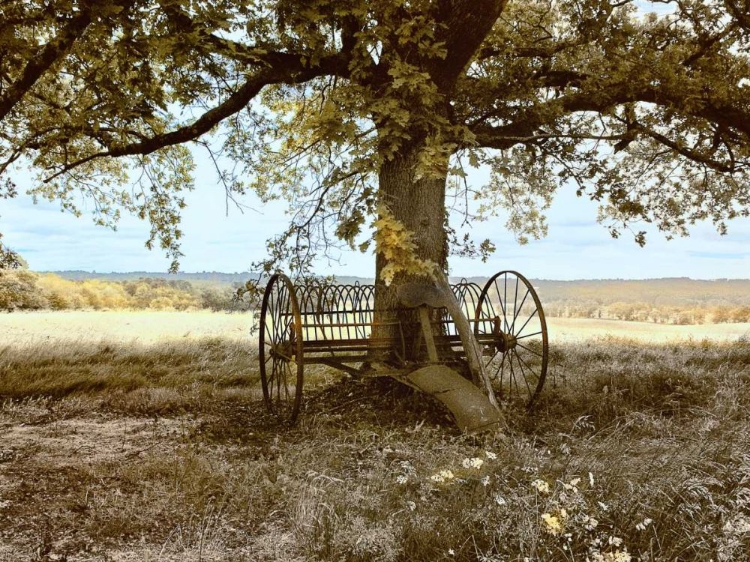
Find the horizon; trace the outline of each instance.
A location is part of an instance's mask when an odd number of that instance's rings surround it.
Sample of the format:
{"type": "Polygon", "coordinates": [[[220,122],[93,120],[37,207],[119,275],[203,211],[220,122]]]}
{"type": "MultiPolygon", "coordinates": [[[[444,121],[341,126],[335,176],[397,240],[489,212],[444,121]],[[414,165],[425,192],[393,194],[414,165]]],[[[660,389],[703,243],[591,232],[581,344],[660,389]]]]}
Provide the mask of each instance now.
{"type": "MultiPolygon", "coordinates": [[[[689,237],[679,237],[669,240],[652,225],[640,224],[634,226],[647,232],[646,247],[636,245],[631,232],[625,230],[619,238],[612,238],[605,226],[597,222],[597,203],[578,197],[571,185],[559,189],[548,211],[548,236],[521,246],[506,227],[507,212],[492,220],[473,223],[460,229],[463,218],[457,211],[451,214],[451,224],[460,234],[469,230],[477,243],[486,238],[492,241],[497,249],[487,262],[453,255],[448,259],[452,276],[463,277],[456,272],[471,271],[473,276],[490,276],[499,271],[514,270],[529,278],[563,280],[688,278],[697,279],[750,279],[750,218],[742,217],[727,222],[728,234],[720,235],[710,223],[703,221],[691,226],[689,237]]],[[[157,248],[150,252],[145,248],[150,226],[136,218],[124,215],[116,232],[94,225],[87,214],[80,219],[62,211],[58,204],[42,200],[35,204],[28,197],[0,201],[0,219],[5,245],[18,252],[35,271],[107,271],[111,272],[168,271],[170,260],[157,248]]],[[[262,206],[254,194],[249,194],[240,201],[245,210],[226,204],[223,187],[218,186],[203,155],[196,153],[195,191],[187,193],[182,223],[184,256],[180,259],[181,271],[227,271],[248,270],[267,255],[266,239],[281,232],[288,222],[285,203],[278,201],[262,206]]],[[[317,259],[314,270],[321,276],[336,274],[344,276],[356,271],[361,277],[373,278],[375,274],[374,253],[334,249],[331,256],[317,259]]],[[[469,170],[468,182],[480,186],[487,180],[486,170],[469,170]]],[[[18,179],[19,193],[25,191],[33,181],[28,173],[18,179]]],[[[372,234],[369,230],[362,235],[362,241],[372,234]]]]}
{"type": "MultiPolygon", "coordinates": [[[[167,271],[157,271],[141,270],[103,271],[75,269],[57,270],[40,270],[28,269],[36,274],[61,274],[66,273],[70,274],[77,273],[89,275],[116,275],[143,274],[169,277],[183,275],[207,275],[214,274],[232,276],[250,275],[255,276],[258,272],[244,271],[222,271],[218,270],[184,271],[180,270],[176,273],[171,273],[167,271]]],[[[750,277],[731,277],[697,278],[686,276],[675,276],[631,278],[615,277],[561,279],[541,277],[533,277],[525,276],[536,281],[565,282],[608,281],[652,281],[683,280],[703,282],[734,281],[750,281],[750,277]]],[[[449,274],[449,278],[458,279],[488,278],[494,275],[472,274],[460,276],[449,274]]],[[[332,276],[339,278],[374,279],[374,276],[365,276],[340,273],[332,276]]]]}

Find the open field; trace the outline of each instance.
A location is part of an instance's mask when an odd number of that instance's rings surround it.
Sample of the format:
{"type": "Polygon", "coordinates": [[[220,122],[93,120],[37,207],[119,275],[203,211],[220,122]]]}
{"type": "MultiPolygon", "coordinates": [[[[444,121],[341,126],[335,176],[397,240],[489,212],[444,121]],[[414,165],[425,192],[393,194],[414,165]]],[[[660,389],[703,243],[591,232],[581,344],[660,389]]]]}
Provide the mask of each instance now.
{"type": "MultiPolygon", "coordinates": [[[[214,313],[205,311],[177,312],[122,311],[114,312],[80,311],[54,312],[41,311],[5,314],[0,313],[0,331],[3,344],[10,345],[42,343],[57,340],[68,342],[89,342],[93,341],[154,343],[162,341],[187,340],[215,337],[251,344],[257,339],[249,334],[253,319],[250,313],[214,313]]],[[[569,318],[547,318],[552,343],[572,342],[597,337],[629,338],[642,341],[663,342],[682,339],[731,341],[750,334],[750,323],[691,325],[670,325],[627,321],[569,318]]]]}
{"type": "Polygon", "coordinates": [[[457,432],[441,405],[388,379],[355,381],[322,368],[306,370],[306,399],[298,427],[280,428],[262,406],[255,346],[247,335],[247,315],[58,313],[56,318],[39,315],[2,315],[0,333],[12,335],[0,345],[0,561],[184,561],[328,560],[593,561],[747,560],[750,549],[750,340],[731,333],[733,341],[687,340],[651,345],[613,338],[583,339],[579,321],[553,328],[576,336],[553,337],[548,383],[534,412],[507,409],[508,431],[468,437],[457,432]],[[64,328],[45,334],[40,327],[62,319],[64,328]],[[25,340],[9,318],[28,323],[25,340]]]}
{"type": "Polygon", "coordinates": [[[687,325],[659,324],[648,322],[571,318],[547,318],[549,337],[552,342],[574,342],[603,337],[632,339],[645,342],[665,343],[672,341],[690,339],[696,340],[733,341],[746,336],[750,336],[750,323],[687,325]]]}
{"type": "Polygon", "coordinates": [[[256,341],[249,335],[253,319],[250,313],[215,313],[207,311],[183,312],[120,311],[116,312],[82,311],[68,311],[62,312],[36,311],[32,312],[0,314],[0,331],[3,335],[3,343],[12,345],[43,343],[50,340],[73,342],[111,341],[148,344],[165,341],[201,339],[207,337],[219,337],[233,341],[256,341]]]}

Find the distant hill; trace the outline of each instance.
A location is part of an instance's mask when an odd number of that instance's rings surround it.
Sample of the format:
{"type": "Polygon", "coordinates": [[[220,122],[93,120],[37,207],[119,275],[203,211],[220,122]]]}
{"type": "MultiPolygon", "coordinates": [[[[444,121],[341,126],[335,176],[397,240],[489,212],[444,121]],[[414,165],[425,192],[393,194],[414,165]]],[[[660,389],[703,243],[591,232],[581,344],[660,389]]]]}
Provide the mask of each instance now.
{"type": "Polygon", "coordinates": [[[257,277],[257,275],[249,272],[236,273],[212,272],[179,273],[173,274],[162,272],[148,272],[144,271],[103,273],[75,270],[73,271],[51,271],[38,273],[52,273],[69,280],[80,281],[95,279],[110,281],[131,281],[143,278],[191,281],[203,281],[218,284],[225,284],[230,285],[237,282],[245,282],[249,279],[257,277]]]}
{"type": "MultiPolygon", "coordinates": [[[[638,280],[609,279],[593,280],[573,280],[567,281],[540,279],[531,280],[541,299],[546,302],[564,301],[569,303],[582,302],[604,305],[614,302],[645,302],[663,305],[674,305],[679,306],[705,304],[714,305],[750,305],[750,279],[695,280],[681,277],[638,280]]],[[[95,279],[110,281],[131,281],[145,278],[188,281],[200,285],[205,284],[235,286],[258,277],[257,273],[247,272],[230,273],[211,271],[170,274],[162,272],[137,271],[133,272],[105,273],[80,271],[39,272],[53,273],[65,279],[80,281],[95,279]]],[[[340,284],[373,284],[374,278],[351,276],[340,276],[335,279],[340,284]]],[[[475,276],[466,279],[483,287],[488,277],[475,276]]],[[[458,282],[460,278],[452,277],[451,282],[458,282]]]]}
{"type": "MultiPolygon", "coordinates": [[[[556,317],[598,318],[688,324],[711,322],[750,322],[750,279],[693,280],[688,278],[660,278],[662,279],[628,280],[616,279],[563,281],[542,279],[530,280],[539,295],[546,315],[556,317]]],[[[258,275],[251,272],[224,273],[215,271],[171,274],[143,271],[120,273],[105,273],[78,271],[50,272],[73,287],[64,289],[69,292],[92,291],[95,286],[79,287],[94,279],[114,284],[111,291],[137,293],[136,286],[142,286],[142,292],[154,292],[152,302],[138,305],[146,308],[190,306],[215,309],[226,309],[234,290],[258,275]],[[158,291],[182,291],[185,295],[163,295],[158,291]]],[[[338,284],[373,284],[373,278],[350,276],[337,277],[338,284]]],[[[487,278],[478,276],[467,279],[481,287],[485,285],[487,278]]],[[[59,284],[52,279],[44,282],[53,286],[59,284]]],[[[105,290],[100,287],[93,292],[105,290]]]]}

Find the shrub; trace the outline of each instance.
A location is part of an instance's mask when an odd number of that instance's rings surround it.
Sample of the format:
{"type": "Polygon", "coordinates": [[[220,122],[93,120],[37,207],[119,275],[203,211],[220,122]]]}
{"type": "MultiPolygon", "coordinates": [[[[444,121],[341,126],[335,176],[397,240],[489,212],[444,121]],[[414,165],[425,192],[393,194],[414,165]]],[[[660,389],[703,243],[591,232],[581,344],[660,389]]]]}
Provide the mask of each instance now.
{"type": "Polygon", "coordinates": [[[46,298],[41,294],[40,290],[37,286],[37,275],[27,270],[0,270],[0,310],[12,311],[15,310],[32,310],[46,308],[49,304],[46,298]]]}

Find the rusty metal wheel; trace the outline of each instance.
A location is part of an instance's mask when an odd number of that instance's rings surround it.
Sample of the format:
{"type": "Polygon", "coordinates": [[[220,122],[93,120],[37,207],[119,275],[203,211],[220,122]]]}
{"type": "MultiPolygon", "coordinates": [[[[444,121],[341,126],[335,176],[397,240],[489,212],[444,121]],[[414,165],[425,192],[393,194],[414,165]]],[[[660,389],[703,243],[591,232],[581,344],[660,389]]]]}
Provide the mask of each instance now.
{"type": "Polygon", "coordinates": [[[478,301],[475,318],[475,333],[484,342],[483,353],[487,370],[495,385],[498,399],[507,403],[520,402],[530,408],[541,391],[545,381],[548,361],[548,334],[543,310],[537,294],[530,282],[522,275],[514,271],[503,271],[490,278],[483,289],[478,301]]]}
{"type": "Polygon", "coordinates": [[[282,274],[276,274],[270,278],[265,290],[261,309],[259,343],[260,371],[264,401],[267,409],[283,423],[294,424],[299,413],[302,395],[304,358],[301,315],[293,284],[289,278],[282,274]]]}

